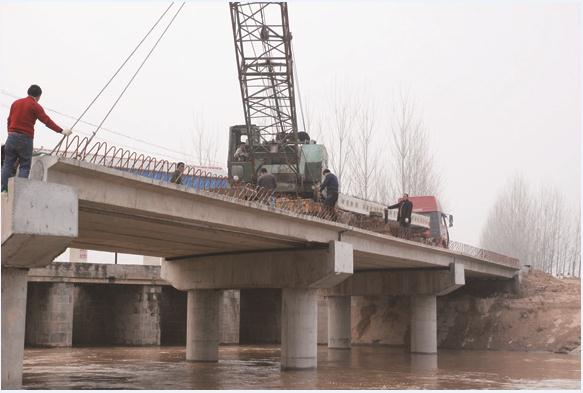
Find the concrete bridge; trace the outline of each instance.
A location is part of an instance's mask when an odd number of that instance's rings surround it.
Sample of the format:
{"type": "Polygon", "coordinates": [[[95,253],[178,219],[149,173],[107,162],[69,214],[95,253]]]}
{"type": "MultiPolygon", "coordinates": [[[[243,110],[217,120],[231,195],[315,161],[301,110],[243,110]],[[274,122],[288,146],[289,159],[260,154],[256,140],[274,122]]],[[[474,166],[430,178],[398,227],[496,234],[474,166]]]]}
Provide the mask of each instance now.
{"type": "Polygon", "coordinates": [[[328,341],[331,348],[349,348],[350,339],[350,295],[411,295],[411,352],[436,353],[436,296],[447,294],[464,284],[466,278],[515,279],[519,269],[517,265],[495,262],[452,251],[403,240],[338,223],[298,214],[214,192],[190,190],[183,187],[80,161],[47,156],[36,160],[31,171],[31,180],[11,179],[8,193],[2,196],[2,387],[19,386],[21,382],[26,296],[27,268],[46,266],[67,247],[121,252],[163,257],[161,277],[179,290],[188,291],[186,359],[192,361],[216,361],[218,357],[220,289],[281,288],[281,364],[283,369],[316,367],[317,323],[317,290],[328,295],[328,341]]]}

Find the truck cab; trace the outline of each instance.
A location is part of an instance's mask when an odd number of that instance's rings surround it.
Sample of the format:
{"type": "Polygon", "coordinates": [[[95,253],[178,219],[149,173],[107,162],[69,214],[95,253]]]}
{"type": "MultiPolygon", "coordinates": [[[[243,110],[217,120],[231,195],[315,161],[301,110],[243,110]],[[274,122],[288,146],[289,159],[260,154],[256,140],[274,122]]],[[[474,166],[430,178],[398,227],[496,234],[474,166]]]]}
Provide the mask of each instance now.
{"type": "Polygon", "coordinates": [[[430,228],[423,233],[423,237],[431,244],[445,248],[449,248],[449,242],[450,240],[448,228],[453,226],[453,216],[448,214],[444,213],[442,208],[435,196],[413,196],[409,198],[413,205],[413,213],[415,213],[429,217],[430,223],[430,228]]]}

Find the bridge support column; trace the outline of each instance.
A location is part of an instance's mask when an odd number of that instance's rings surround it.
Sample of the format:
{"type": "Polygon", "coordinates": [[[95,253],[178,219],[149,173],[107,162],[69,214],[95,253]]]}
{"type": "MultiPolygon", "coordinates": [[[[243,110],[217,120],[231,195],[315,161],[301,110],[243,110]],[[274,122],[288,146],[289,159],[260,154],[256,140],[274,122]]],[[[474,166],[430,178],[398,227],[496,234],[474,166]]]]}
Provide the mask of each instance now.
{"type": "MultiPolygon", "coordinates": [[[[334,287],[353,274],[353,252],[351,244],[332,240],[327,247],[320,247],[248,252],[239,254],[228,253],[221,255],[206,255],[169,259],[165,259],[162,265],[161,276],[179,290],[188,291],[187,340],[187,360],[217,361],[218,347],[218,295],[211,290],[266,288],[278,289],[282,287],[281,316],[281,369],[300,369],[315,368],[317,364],[317,325],[318,289],[334,287]]],[[[242,294],[241,313],[244,313],[244,294],[242,294]]]]}
{"type": "Polygon", "coordinates": [[[2,348],[1,353],[1,381],[2,389],[17,389],[21,387],[22,383],[22,374],[24,347],[26,306],[28,269],[9,268],[1,267],[1,308],[2,318],[1,341],[2,348]]]}
{"type": "Polygon", "coordinates": [[[411,352],[422,354],[437,354],[437,329],[436,306],[436,295],[416,295],[411,297],[411,352]]]}
{"type": "Polygon", "coordinates": [[[187,329],[186,360],[190,361],[207,362],[214,362],[218,361],[219,330],[219,307],[220,291],[214,290],[189,290],[187,302],[187,329]]]}
{"type": "Polygon", "coordinates": [[[351,296],[327,296],[328,320],[328,348],[341,349],[350,349],[351,343],[351,296]]]}
{"type": "Polygon", "coordinates": [[[281,369],[305,369],[316,368],[317,362],[317,290],[313,289],[291,289],[287,288],[282,290],[282,304],[281,369]]]}

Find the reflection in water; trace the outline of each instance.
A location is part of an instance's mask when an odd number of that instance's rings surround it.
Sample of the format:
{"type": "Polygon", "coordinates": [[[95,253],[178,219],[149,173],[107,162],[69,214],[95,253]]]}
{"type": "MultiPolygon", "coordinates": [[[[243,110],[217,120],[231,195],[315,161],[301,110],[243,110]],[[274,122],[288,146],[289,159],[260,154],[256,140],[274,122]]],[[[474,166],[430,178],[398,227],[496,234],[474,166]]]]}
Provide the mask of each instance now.
{"type": "Polygon", "coordinates": [[[411,354],[410,357],[411,372],[423,371],[427,371],[436,370],[438,367],[438,358],[437,354],[411,354]]]}
{"type": "Polygon", "coordinates": [[[481,388],[500,389],[546,389],[580,389],[580,358],[575,356],[541,353],[473,351],[439,351],[439,359],[434,355],[410,355],[402,349],[356,346],[349,350],[334,350],[318,346],[318,370],[280,372],[279,346],[222,346],[220,350],[220,361],[216,363],[194,363],[185,361],[185,349],[181,347],[120,347],[25,349],[23,388],[66,389],[257,389],[369,389],[374,388],[407,389],[477,389],[481,388]]]}

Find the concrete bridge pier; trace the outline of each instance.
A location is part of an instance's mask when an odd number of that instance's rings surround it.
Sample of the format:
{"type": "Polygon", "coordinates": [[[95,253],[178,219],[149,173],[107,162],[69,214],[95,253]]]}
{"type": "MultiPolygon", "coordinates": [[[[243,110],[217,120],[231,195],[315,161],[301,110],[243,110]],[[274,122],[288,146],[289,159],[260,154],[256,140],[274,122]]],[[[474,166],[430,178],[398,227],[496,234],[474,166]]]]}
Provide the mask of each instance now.
{"type": "Polygon", "coordinates": [[[317,368],[317,290],[313,289],[304,289],[288,288],[282,290],[282,320],[281,343],[281,368],[285,370],[288,369],[304,369],[317,368]]]}
{"type": "Polygon", "coordinates": [[[351,296],[326,296],[328,313],[328,348],[335,349],[350,349],[351,345],[351,296]]]}
{"type": "Polygon", "coordinates": [[[410,352],[416,354],[437,354],[437,324],[436,295],[416,295],[411,297],[411,337],[410,352]]]}
{"type": "Polygon", "coordinates": [[[20,388],[22,383],[22,367],[24,348],[28,268],[48,265],[51,261],[65,250],[72,239],[78,236],[78,201],[76,192],[70,187],[19,178],[11,178],[8,185],[9,192],[1,194],[2,222],[2,247],[1,260],[2,272],[1,287],[2,299],[1,303],[2,321],[1,385],[3,390],[20,388]]]}
{"type": "Polygon", "coordinates": [[[2,267],[1,272],[2,276],[1,281],[1,293],[2,297],[1,302],[2,323],[1,336],[2,353],[1,356],[1,383],[2,389],[17,389],[21,387],[22,379],[22,369],[24,349],[25,321],[26,309],[27,279],[28,269],[8,268],[2,267]]]}
{"type": "Polygon", "coordinates": [[[281,369],[300,369],[315,368],[317,364],[317,327],[318,289],[334,287],[352,274],[353,268],[352,245],[332,240],[327,246],[263,252],[249,252],[237,254],[211,255],[166,259],[162,262],[161,277],[179,290],[188,291],[187,360],[217,361],[219,324],[218,313],[219,290],[232,289],[273,288],[282,290],[281,311],[281,369]]]}
{"type": "Polygon", "coordinates": [[[221,293],[217,290],[189,290],[187,302],[187,319],[186,360],[190,361],[205,362],[214,362],[218,361],[219,332],[219,302],[221,293]]]}
{"type": "Polygon", "coordinates": [[[451,263],[448,267],[423,270],[415,269],[383,270],[356,272],[349,278],[333,288],[325,289],[324,294],[328,299],[328,342],[330,348],[338,344],[339,339],[348,336],[348,340],[344,340],[341,344],[348,342],[350,336],[345,333],[347,328],[350,333],[350,296],[411,296],[410,326],[411,330],[410,347],[411,352],[417,354],[437,354],[437,324],[436,297],[445,295],[457,289],[465,284],[465,271],[462,263],[451,263]],[[335,299],[342,299],[341,295],[346,297],[345,303],[335,299]]]}

